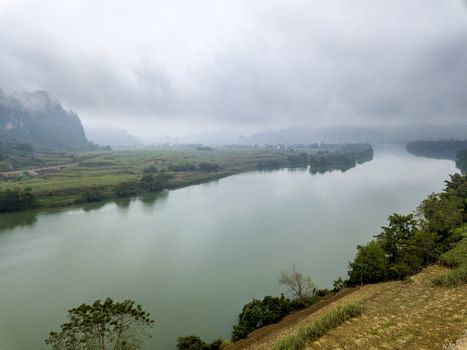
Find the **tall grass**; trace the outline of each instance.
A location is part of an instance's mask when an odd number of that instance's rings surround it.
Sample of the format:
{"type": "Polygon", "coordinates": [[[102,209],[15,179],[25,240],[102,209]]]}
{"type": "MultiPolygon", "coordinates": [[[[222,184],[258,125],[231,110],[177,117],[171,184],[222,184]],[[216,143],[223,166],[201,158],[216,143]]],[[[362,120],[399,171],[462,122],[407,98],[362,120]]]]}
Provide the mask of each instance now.
{"type": "Polygon", "coordinates": [[[454,248],[440,256],[439,261],[440,264],[453,268],[452,270],[442,275],[433,278],[432,283],[437,286],[455,287],[467,283],[467,223],[464,226],[458,229],[463,238],[454,248]]]}
{"type": "Polygon", "coordinates": [[[273,350],[298,350],[305,349],[308,343],[318,339],[328,332],[330,330],[337,327],[346,321],[354,317],[356,317],[362,314],[363,310],[362,306],[355,304],[347,304],[333,309],[315,321],[310,325],[301,329],[294,335],[284,338],[274,346],[273,350]]]}

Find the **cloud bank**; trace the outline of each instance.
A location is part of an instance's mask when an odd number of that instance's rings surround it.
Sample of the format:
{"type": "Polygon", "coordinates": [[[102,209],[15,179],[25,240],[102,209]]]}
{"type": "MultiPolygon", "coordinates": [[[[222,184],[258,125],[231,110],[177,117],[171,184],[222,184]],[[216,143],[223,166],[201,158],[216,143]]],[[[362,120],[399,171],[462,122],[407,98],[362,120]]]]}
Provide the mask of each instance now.
{"type": "Polygon", "coordinates": [[[305,0],[167,1],[7,0],[0,3],[0,89],[8,93],[19,91],[46,90],[77,112],[86,124],[124,127],[142,136],[174,135],[221,129],[248,131],[286,127],[348,125],[391,126],[409,123],[465,123],[467,118],[467,8],[461,0],[352,0],[305,0]]]}

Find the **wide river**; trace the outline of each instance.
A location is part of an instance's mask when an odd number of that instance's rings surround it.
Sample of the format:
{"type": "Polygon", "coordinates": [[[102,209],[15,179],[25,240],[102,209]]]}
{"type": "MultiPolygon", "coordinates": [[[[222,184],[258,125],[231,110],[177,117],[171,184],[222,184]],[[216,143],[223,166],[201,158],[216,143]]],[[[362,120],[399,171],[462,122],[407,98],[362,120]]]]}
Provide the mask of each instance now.
{"type": "Polygon", "coordinates": [[[441,190],[448,175],[457,171],[452,161],[413,157],[400,147],[376,147],[374,160],[360,165],[345,172],[337,171],[314,175],[305,169],[244,173],[204,184],[174,190],[158,196],[150,196],[128,201],[99,203],[94,206],[0,215],[0,350],[45,349],[44,339],[64,321],[69,308],[109,296],[117,300],[130,298],[143,305],[156,321],[152,338],[146,341],[144,349],[174,349],[177,336],[195,334],[209,340],[219,337],[228,337],[242,307],[254,297],[277,295],[286,290],[277,283],[278,273],[296,264],[301,271],[311,276],[318,286],[329,288],[338,276],[346,277],[348,261],[353,258],[358,244],[366,243],[385,225],[387,216],[393,212],[410,213],[428,193],[441,190]]]}

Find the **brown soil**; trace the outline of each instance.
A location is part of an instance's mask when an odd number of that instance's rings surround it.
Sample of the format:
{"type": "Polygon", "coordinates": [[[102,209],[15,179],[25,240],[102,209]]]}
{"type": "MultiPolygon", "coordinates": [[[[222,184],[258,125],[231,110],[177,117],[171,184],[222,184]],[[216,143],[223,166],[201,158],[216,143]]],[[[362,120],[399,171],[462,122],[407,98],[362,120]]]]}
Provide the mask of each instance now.
{"type": "Polygon", "coordinates": [[[293,326],[310,315],[330,304],[358,290],[358,288],[345,288],[339,292],[315,304],[310,307],[296,312],[285,317],[281,322],[263,327],[254,331],[248,335],[248,338],[241,340],[227,347],[226,350],[235,350],[246,349],[255,344],[260,343],[268,337],[275,334],[283,329],[293,326]]]}
{"type": "Polygon", "coordinates": [[[273,348],[274,344],[283,337],[294,334],[299,329],[309,324],[328,311],[338,305],[350,303],[360,303],[365,309],[363,315],[346,322],[317,341],[310,343],[308,349],[351,349],[374,350],[381,349],[397,349],[401,350],[418,349],[445,349],[449,343],[455,344],[457,340],[463,336],[467,326],[467,285],[454,288],[433,287],[430,282],[433,277],[447,271],[444,267],[432,266],[406,281],[396,281],[363,286],[353,293],[342,296],[336,295],[336,300],[330,300],[323,306],[318,305],[303,311],[303,317],[292,315],[290,319],[273,326],[264,332],[254,333],[242,345],[233,344],[228,350],[244,349],[257,350],[268,350],[273,348]]]}

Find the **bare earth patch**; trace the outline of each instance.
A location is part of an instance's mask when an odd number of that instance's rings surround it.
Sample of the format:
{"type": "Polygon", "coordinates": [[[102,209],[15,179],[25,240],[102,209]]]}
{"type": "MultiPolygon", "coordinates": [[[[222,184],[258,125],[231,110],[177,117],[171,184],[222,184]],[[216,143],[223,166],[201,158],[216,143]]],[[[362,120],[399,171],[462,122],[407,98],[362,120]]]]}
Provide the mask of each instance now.
{"type": "Polygon", "coordinates": [[[433,287],[430,282],[433,277],[447,271],[447,269],[439,266],[432,266],[406,281],[396,281],[364,286],[355,292],[341,298],[292,324],[276,329],[265,337],[261,341],[244,348],[253,350],[270,349],[281,337],[292,334],[305,325],[309,324],[321,315],[337,305],[352,303],[360,303],[365,309],[363,315],[354,319],[350,320],[309,345],[308,349],[363,349],[368,350],[375,349],[447,349],[449,344],[454,344],[462,338],[467,327],[467,285],[454,288],[433,287]]]}

